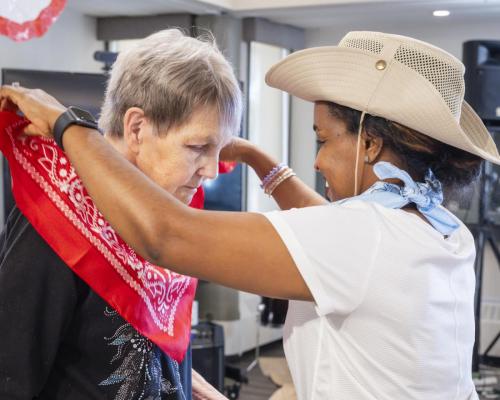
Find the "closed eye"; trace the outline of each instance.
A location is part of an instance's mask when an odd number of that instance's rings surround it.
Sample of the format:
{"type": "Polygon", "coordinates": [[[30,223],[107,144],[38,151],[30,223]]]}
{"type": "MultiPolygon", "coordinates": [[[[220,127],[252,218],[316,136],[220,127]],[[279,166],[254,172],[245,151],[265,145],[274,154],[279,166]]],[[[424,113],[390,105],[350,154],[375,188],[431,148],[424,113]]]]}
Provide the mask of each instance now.
{"type": "Polygon", "coordinates": [[[187,147],[191,150],[198,152],[202,152],[205,151],[208,146],[209,145],[205,144],[203,145],[187,145],[187,147]]]}

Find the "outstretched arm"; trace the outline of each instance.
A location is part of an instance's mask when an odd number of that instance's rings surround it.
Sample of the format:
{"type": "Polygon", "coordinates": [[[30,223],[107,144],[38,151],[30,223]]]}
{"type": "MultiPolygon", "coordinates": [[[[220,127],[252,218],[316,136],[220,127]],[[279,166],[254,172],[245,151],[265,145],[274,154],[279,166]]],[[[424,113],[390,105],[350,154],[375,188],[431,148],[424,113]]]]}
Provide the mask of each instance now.
{"type": "MultiPolygon", "coordinates": [[[[97,131],[73,125],[65,134],[63,143],[66,153],[96,204],[107,220],[129,245],[144,257],[157,265],[167,267],[174,271],[249,292],[271,297],[301,300],[312,300],[311,294],[284,244],[272,226],[263,215],[252,213],[213,212],[190,209],[158,186],[113,149],[97,131]]],[[[3,87],[0,91],[0,109],[16,104],[33,123],[28,128],[28,133],[50,136],[56,119],[65,110],[56,100],[42,92],[19,88],[3,87]]]]}
{"type": "Polygon", "coordinates": [[[111,147],[99,133],[85,128],[74,126],[64,136],[64,148],[73,165],[99,209],[114,228],[137,252],[155,264],[166,267],[175,271],[238,289],[271,297],[306,300],[311,298],[309,292],[285,246],[268,220],[262,214],[202,211],[189,208],[158,186],[111,147]]]}

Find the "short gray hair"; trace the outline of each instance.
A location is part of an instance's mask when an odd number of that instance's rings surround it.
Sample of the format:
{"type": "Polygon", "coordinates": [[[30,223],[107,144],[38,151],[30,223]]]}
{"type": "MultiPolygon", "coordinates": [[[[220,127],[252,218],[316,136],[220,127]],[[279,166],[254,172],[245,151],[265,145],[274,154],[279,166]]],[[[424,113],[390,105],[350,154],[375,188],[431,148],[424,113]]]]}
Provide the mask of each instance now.
{"type": "Polygon", "coordinates": [[[160,132],[187,122],[197,107],[215,106],[219,112],[221,126],[228,134],[235,134],[239,130],[242,111],[242,97],[240,88],[231,66],[220,51],[211,35],[198,38],[188,37],[177,29],[167,29],[151,35],[141,40],[135,47],[120,53],[112,69],[107,85],[106,93],[99,120],[99,127],[106,133],[116,137],[123,137],[123,119],[126,112],[130,107],[139,107],[160,132]]]}

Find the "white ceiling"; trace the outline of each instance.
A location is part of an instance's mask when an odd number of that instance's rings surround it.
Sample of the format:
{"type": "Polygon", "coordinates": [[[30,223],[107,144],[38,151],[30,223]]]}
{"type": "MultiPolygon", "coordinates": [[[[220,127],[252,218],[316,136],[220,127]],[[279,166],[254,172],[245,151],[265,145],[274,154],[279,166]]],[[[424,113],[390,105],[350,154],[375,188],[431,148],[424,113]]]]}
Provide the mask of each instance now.
{"type": "Polygon", "coordinates": [[[273,21],[292,25],[304,28],[316,28],[350,23],[369,24],[391,20],[401,23],[416,23],[432,19],[432,11],[438,9],[446,9],[451,11],[451,16],[447,20],[472,20],[476,21],[496,19],[500,22],[500,0],[312,0],[139,0],[70,0],[68,7],[93,16],[125,16],[150,15],[172,13],[184,13],[201,14],[225,12],[243,17],[251,16],[268,18],[273,21]]]}
{"type": "Polygon", "coordinates": [[[378,23],[383,23],[389,21],[399,25],[407,23],[420,23],[432,20],[438,22],[445,21],[449,23],[455,20],[472,20],[476,21],[498,19],[500,28],[500,0],[485,2],[481,0],[456,1],[421,1],[373,1],[362,4],[358,2],[326,6],[304,7],[289,9],[260,10],[259,12],[245,11],[237,13],[242,16],[250,16],[257,15],[282,23],[299,26],[305,28],[315,28],[338,25],[353,25],[351,24],[374,26],[378,23]],[[448,17],[440,19],[432,16],[432,12],[438,9],[448,9],[452,14],[448,17]]]}
{"type": "Polygon", "coordinates": [[[202,1],[188,0],[68,0],[68,8],[79,11],[91,16],[134,16],[153,15],[175,13],[188,13],[197,14],[218,13],[222,11],[222,8],[202,1]]]}

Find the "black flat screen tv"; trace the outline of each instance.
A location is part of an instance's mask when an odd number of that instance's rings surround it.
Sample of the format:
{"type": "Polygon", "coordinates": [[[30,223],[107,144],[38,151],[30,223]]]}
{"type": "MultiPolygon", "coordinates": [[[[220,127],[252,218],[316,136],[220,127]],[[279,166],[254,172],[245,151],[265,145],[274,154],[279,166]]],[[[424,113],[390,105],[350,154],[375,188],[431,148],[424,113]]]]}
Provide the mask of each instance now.
{"type": "Polygon", "coordinates": [[[52,95],[66,106],[73,105],[90,111],[93,115],[98,116],[103,99],[107,77],[103,74],[44,71],[13,69],[2,69],[2,83],[7,84],[18,82],[22,86],[30,88],[39,88],[47,92],[52,95]]]}

